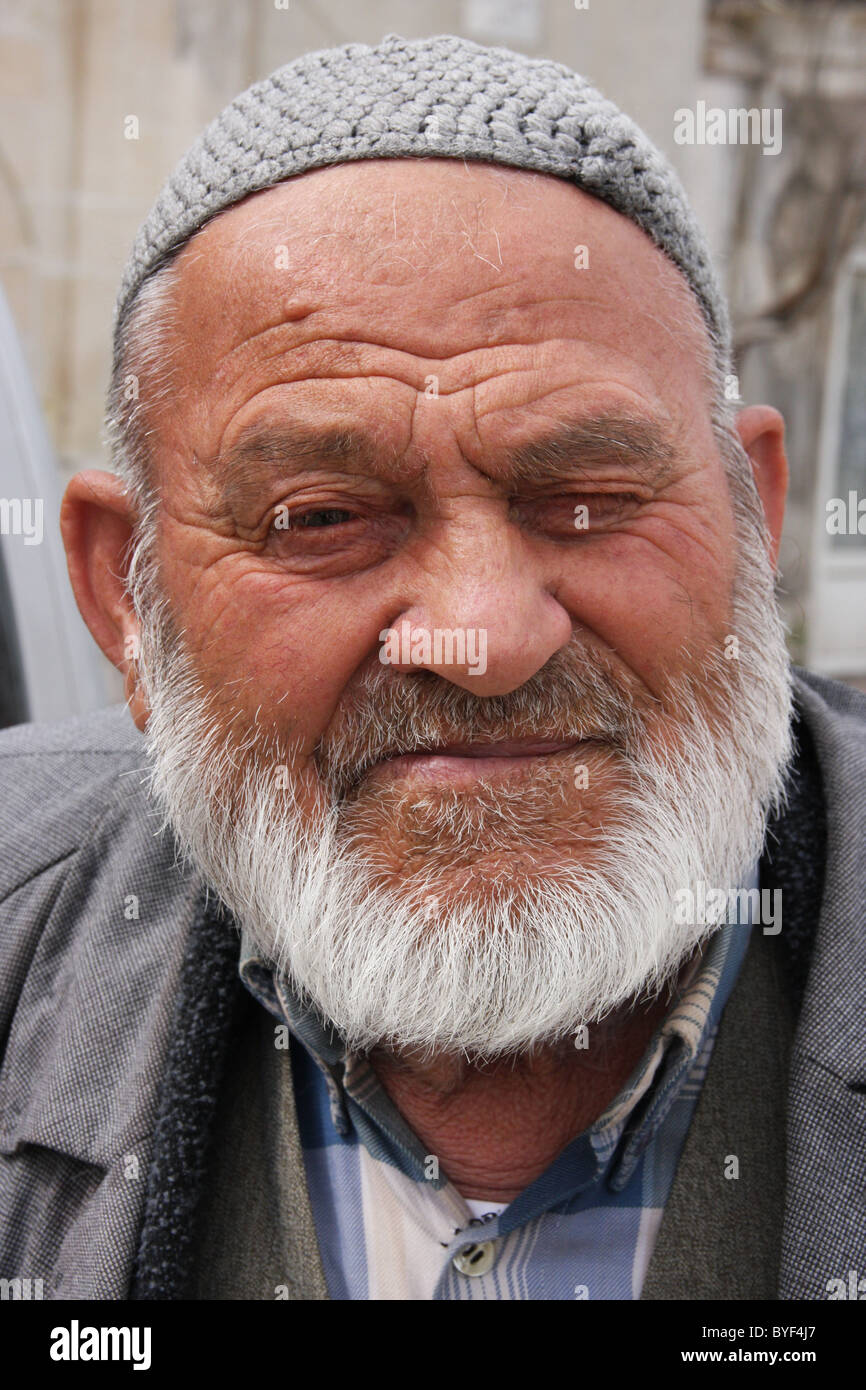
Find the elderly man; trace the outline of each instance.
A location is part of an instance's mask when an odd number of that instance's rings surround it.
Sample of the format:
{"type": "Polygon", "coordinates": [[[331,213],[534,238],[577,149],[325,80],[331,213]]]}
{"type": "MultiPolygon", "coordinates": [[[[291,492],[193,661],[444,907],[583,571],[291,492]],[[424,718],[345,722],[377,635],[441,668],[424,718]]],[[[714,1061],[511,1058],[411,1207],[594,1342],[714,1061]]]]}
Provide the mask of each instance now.
{"type": "Polygon", "coordinates": [[[412,43],[390,34],[376,49],[355,45],[303,57],[237,98],[186,156],[139,233],[120,291],[108,420],[117,473],[81,473],[67,489],[62,523],[76,599],[97,643],[125,676],[128,709],[4,735],[2,1276],[41,1277],[54,1298],[435,1299],[828,1298],[862,1258],[866,1227],[857,1171],[866,1138],[862,1031],[865,701],[849,689],[790,670],[772,591],[787,479],[781,416],[762,406],[731,413],[728,321],[703,242],[673,173],[636,127],[567,68],[446,36],[412,43]]]}

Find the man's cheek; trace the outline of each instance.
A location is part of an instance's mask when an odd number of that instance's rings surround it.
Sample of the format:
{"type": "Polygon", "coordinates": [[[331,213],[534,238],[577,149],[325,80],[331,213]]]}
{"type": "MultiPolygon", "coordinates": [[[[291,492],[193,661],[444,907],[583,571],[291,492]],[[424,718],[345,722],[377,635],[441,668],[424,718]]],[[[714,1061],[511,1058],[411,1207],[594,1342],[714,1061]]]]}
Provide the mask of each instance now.
{"type": "Polygon", "coordinates": [[[298,758],[308,756],[320,739],[334,713],[351,672],[328,660],[315,640],[286,633],[284,629],[257,628],[253,618],[238,617],[236,629],[226,638],[211,632],[197,666],[197,674],[228,715],[241,726],[292,745],[298,758]]]}

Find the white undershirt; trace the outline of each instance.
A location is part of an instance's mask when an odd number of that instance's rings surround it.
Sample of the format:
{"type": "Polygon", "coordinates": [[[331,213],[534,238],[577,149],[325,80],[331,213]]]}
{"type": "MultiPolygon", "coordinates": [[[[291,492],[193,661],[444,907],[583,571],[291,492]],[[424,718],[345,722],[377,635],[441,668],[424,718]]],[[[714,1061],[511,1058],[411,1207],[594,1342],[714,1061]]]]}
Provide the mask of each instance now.
{"type": "Polygon", "coordinates": [[[504,1211],[509,1204],[483,1200],[463,1198],[474,1217],[482,1217],[492,1212],[498,1216],[504,1211]]]}

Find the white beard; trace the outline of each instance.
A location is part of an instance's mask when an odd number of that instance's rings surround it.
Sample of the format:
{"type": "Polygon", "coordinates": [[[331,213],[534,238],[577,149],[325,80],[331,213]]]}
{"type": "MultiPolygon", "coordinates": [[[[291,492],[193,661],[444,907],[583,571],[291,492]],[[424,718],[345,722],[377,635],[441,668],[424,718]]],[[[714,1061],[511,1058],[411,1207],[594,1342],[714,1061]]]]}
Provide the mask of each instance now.
{"type": "MultiPolygon", "coordinates": [[[[674,750],[655,751],[636,722],[615,758],[628,783],[605,813],[603,843],[592,853],[529,876],[509,872],[504,884],[438,899],[435,870],[387,888],[356,840],[344,833],[340,800],[313,821],[301,817],[292,793],[276,786],[275,764],[285,761],[259,726],[230,739],[225,716],[203,690],[155,589],[137,600],[143,623],[141,672],[151,713],[146,735],[152,766],[151,789],[184,852],[302,997],[342,1034],[351,1051],[386,1045],[485,1060],[558,1042],[634,999],[656,995],[719,923],[677,924],[673,908],[679,891],[702,883],[726,890],[740,885],[760,855],[768,813],[778,805],[790,752],[790,674],[764,552],[741,564],[731,628],[741,642],[739,661],[715,661],[713,695],[723,699],[722,732],[700,711],[704,682],[680,687],[674,750]]],[[[457,845],[465,857],[468,835],[480,833],[523,847],[537,842],[538,826],[523,821],[522,794],[485,785],[478,808],[449,793],[427,808],[444,846],[457,845]]],[[[581,652],[579,677],[590,700],[616,724],[609,679],[581,652]]]]}

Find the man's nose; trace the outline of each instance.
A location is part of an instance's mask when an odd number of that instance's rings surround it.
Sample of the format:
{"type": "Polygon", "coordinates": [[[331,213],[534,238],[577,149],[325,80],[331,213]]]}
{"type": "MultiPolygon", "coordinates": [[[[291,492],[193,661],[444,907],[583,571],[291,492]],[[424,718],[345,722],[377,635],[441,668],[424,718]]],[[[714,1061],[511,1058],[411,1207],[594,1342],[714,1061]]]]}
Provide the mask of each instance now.
{"type": "Polygon", "coordinates": [[[405,672],[424,668],[480,696],[505,695],[518,688],[538,672],[556,651],[570,643],[573,629],[572,618],[551,591],[556,581],[514,526],[494,511],[461,523],[450,522],[422,562],[423,580],[406,606],[380,634],[380,661],[405,672]]]}

